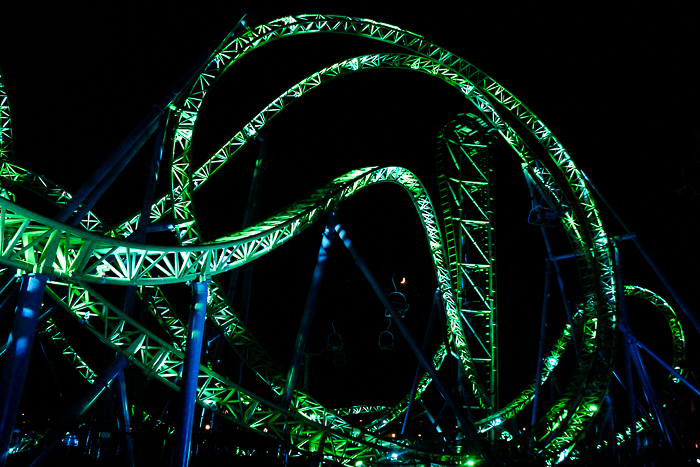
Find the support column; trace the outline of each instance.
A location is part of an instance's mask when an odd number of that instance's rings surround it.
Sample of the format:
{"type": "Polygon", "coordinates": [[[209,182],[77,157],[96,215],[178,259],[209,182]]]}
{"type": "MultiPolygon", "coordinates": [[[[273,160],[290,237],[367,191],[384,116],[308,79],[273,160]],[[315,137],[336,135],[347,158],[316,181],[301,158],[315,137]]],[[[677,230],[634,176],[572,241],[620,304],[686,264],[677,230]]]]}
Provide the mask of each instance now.
{"type": "Polygon", "coordinates": [[[297,336],[293,355],[291,360],[283,393],[280,405],[283,409],[288,410],[294,388],[295,388],[301,362],[303,355],[321,287],[332,239],[335,233],[334,229],[336,222],[335,213],[331,213],[328,222],[328,224],[322,236],[322,240],[318,255],[317,262],[313,275],[312,282],[308,294],[301,322],[297,336]]]}
{"type": "Polygon", "coordinates": [[[541,231],[547,251],[549,261],[553,263],[554,270],[558,283],[568,324],[570,326],[572,338],[576,355],[579,355],[579,342],[578,331],[576,328],[566,292],[560,266],[556,259],[554,258],[551,246],[545,227],[541,227],[541,231]]]}
{"type": "MultiPolygon", "coordinates": [[[[401,435],[404,435],[406,426],[409,419],[410,412],[417,388],[417,385],[420,375],[421,366],[419,362],[416,370],[412,387],[408,402],[408,404],[402,425],[401,431],[401,435]]],[[[429,319],[426,330],[422,347],[423,351],[426,351],[429,340],[431,334],[435,316],[437,314],[439,297],[439,289],[434,296],[429,319]]]]}
{"type": "Polygon", "coordinates": [[[6,462],[17,413],[27,373],[47,277],[42,275],[29,274],[23,276],[11,332],[8,341],[8,346],[0,376],[0,422],[0,466],[4,466],[6,462]]]}
{"type": "MultiPolygon", "coordinates": [[[[541,327],[540,331],[538,356],[536,369],[534,395],[531,421],[531,425],[535,424],[537,420],[538,407],[542,381],[542,371],[545,349],[545,343],[548,306],[550,291],[550,281],[551,277],[552,261],[548,260],[546,263],[546,267],[544,291],[543,304],[541,320],[541,327]]],[[[572,327],[572,335],[575,331],[572,327]]]]}
{"type": "Polygon", "coordinates": [[[629,420],[629,425],[631,433],[630,461],[630,465],[637,465],[638,452],[639,448],[639,439],[636,427],[636,415],[632,368],[632,350],[633,342],[628,325],[624,292],[621,267],[617,247],[613,244],[616,269],[616,283],[618,299],[618,309],[621,319],[620,331],[622,332],[624,340],[625,379],[627,394],[627,401],[629,420]]]}
{"type": "MultiPolygon", "coordinates": [[[[268,138],[260,135],[256,138],[260,143],[256,163],[250,188],[245,211],[241,228],[246,228],[254,224],[258,221],[261,202],[261,198],[263,178],[266,169],[265,164],[267,153],[268,138]]],[[[244,271],[244,293],[240,314],[247,320],[248,307],[247,296],[250,292],[250,286],[248,284],[252,277],[252,269],[253,263],[251,262],[239,268],[234,269],[230,279],[228,293],[229,300],[233,302],[238,280],[239,273],[242,269],[244,271]]]]}
{"type": "Polygon", "coordinates": [[[179,412],[175,440],[175,451],[172,465],[178,467],[187,467],[189,462],[198,376],[201,354],[208,293],[208,281],[201,281],[193,284],[193,291],[186,344],[179,401],[179,412]]]}
{"type": "Polygon", "coordinates": [[[132,467],[134,466],[134,462],[133,439],[131,431],[131,426],[126,391],[126,386],[124,372],[123,370],[118,373],[115,386],[117,398],[116,399],[118,406],[118,418],[120,421],[120,431],[122,431],[123,438],[125,445],[125,453],[127,466],[132,467]]]}

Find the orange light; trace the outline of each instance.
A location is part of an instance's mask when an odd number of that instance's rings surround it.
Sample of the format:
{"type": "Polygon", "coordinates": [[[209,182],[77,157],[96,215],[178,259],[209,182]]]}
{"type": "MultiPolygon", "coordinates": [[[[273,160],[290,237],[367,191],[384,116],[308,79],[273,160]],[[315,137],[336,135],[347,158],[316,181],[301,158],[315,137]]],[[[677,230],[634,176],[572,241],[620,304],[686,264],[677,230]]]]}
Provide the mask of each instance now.
{"type": "Polygon", "coordinates": [[[406,278],[404,277],[403,276],[400,282],[402,284],[406,284],[406,278]]]}
{"type": "Polygon", "coordinates": [[[391,436],[393,438],[397,437],[396,436],[395,433],[392,433],[391,436]]]}
{"type": "Polygon", "coordinates": [[[211,428],[212,427],[208,424],[206,425],[205,426],[205,430],[210,430],[211,428]]]}

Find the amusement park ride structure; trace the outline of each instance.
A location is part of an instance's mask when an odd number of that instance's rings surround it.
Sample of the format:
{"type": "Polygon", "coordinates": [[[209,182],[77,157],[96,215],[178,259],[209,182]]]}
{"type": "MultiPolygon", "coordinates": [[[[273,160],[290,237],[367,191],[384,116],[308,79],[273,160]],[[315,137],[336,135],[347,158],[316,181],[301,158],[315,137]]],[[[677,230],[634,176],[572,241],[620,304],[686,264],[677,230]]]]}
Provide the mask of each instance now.
{"type": "MultiPolygon", "coordinates": [[[[631,231],[625,226],[549,127],[507,89],[471,63],[414,32],[368,18],[322,15],[287,16],[254,27],[242,12],[80,187],[71,194],[39,173],[23,168],[13,146],[12,92],[0,79],[0,264],[2,268],[2,360],[0,465],[37,465],[77,437],[81,455],[97,462],[116,458],[133,466],[144,460],[185,466],[207,458],[274,465],[479,465],[620,462],[631,465],[656,465],[664,455],[680,463],[699,458],[689,446],[697,441],[677,396],[698,398],[697,382],[687,368],[683,323],[694,334],[700,327],[690,310],[631,231]],[[277,175],[265,171],[275,137],[274,126],[291,107],[325,104],[312,96],[352,79],[384,79],[391,72],[395,88],[408,73],[443,84],[458,111],[439,125],[430,154],[376,158],[381,167],[363,155],[332,163],[318,158],[277,175]],[[230,74],[279,41],[311,46],[338,39],[379,43],[380,52],[343,56],[343,46],[313,59],[324,61],[320,69],[297,77],[218,144],[206,125],[232,128],[215,108],[217,99],[232,102],[223,90],[230,74]],[[385,354],[403,346],[409,384],[378,404],[352,401],[353,390],[334,399],[309,380],[348,365],[350,333],[369,327],[362,313],[382,308],[374,349],[385,354]],[[20,400],[37,390],[25,386],[32,349],[42,348],[55,379],[57,367],[77,374],[86,382],[46,430],[30,435],[23,430],[20,400]],[[506,350],[498,333],[519,299],[539,333],[530,379],[515,389],[503,369],[506,350]],[[331,301],[321,288],[339,269],[330,258],[343,258],[366,289],[354,323],[322,315],[329,323],[319,341],[316,308],[331,301]],[[146,186],[129,188],[141,198],[137,212],[121,222],[103,221],[98,208],[133,157],[151,153],[146,186]],[[268,297],[260,293],[253,303],[252,267],[284,276],[284,258],[305,242],[317,246],[309,269],[312,283],[268,297]],[[672,350],[660,356],[632,333],[626,301],[654,308],[664,323],[672,350]],[[505,290],[496,261],[515,250],[523,262],[535,255],[545,276],[543,300],[540,286],[505,290]],[[634,243],[667,289],[654,291],[625,282],[618,253],[622,242],[634,243]],[[525,206],[521,222],[540,237],[536,246],[508,246],[515,234],[497,202],[509,183],[522,187],[517,206],[525,206]],[[358,224],[375,222],[369,213],[353,214],[351,206],[381,203],[371,194],[392,197],[391,215],[381,215],[371,241],[356,234],[358,224]],[[249,183],[230,201],[209,186],[225,177],[249,183]],[[396,280],[396,269],[419,270],[422,299],[396,280]],[[392,237],[407,251],[402,263],[380,256],[392,237]],[[660,387],[645,366],[653,359],[665,367],[660,387]],[[389,225],[409,218],[413,234],[404,238],[389,225]],[[269,184],[286,196],[268,203],[269,184]],[[233,175],[230,167],[237,158],[249,161],[233,175]],[[607,228],[607,219],[620,223],[614,235],[607,228]],[[161,445],[157,454],[145,452],[145,446],[161,445]],[[159,174],[170,186],[157,186],[159,174]]],[[[341,104],[369,107],[366,101],[341,104]]],[[[365,380],[370,392],[382,391],[365,380]]],[[[336,318],[346,308],[337,303],[336,318]]]]}

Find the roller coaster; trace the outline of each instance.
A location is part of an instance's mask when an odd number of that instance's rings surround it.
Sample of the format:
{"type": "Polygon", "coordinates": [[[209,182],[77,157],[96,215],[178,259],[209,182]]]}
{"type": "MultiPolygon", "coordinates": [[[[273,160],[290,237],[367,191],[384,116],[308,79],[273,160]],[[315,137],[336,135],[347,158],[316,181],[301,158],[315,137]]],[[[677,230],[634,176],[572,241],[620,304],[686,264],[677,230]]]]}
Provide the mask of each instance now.
{"type": "MultiPolygon", "coordinates": [[[[639,241],[631,231],[615,236],[606,231],[598,208],[606,202],[549,128],[508,90],[466,60],[412,32],[370,19],[327,15],[287,16],[257,27],[248,26],[242,13],[74,195],[15,162],[8,91],[0,81],[0,253],[3,333],[0,444],[0,465],[48,465],[61,444],[96,462],[193,464],[208,459],[254,465],[509,465],[513,464],[658,465],[694,462],[697,436],[684,427],[678,394],[699,394],[684,368],[685,339],[680,317],[660,294],[622,281],[617,243],[639,241]],[[449,85],[474,110],[456,115],[436,136],[436,150],[424,158],[434,161],[436,179],[425,179],[400,166],[363,167],[341,174],[264,219],[258,220],[259,178],[266,151],[266,124],[324,84],[361,73],[371,76],[377,69],[416,72],[449,85]],[[311,366],[307,342],[330,247],[346,249],[385,310],[390,327],[380,335],[379,347],[390,350],[399,333],[418,359],[413,386],[392,406],[329,407],[298,378],[311,366]],[[497,146],[506,147],[525,180],[531,205],[528,222],[542,234],[547,269],[535,377],[510,401],[501,404],[498,393],[507,376],[499,372],[499,359],[496,240],[508,235],[496,230],[494,155],[497,146]],[[332,34],[382,42],[394,51],[350,57],[331,63],[285,90],[208,157],[196,163],[193,150],[200,114],[226,72],[267,44],[303,35],[319,41],[332,34]],[[399,187],[424,233],[415,243],[429,257],[436,286],[423,346],[406,324],[407,300],[393,281],[393,292],[376,276],[342,215],[345,202],[387,183],[399,187]],[[236,287],[244,268],[318,226],[324,226],[316,265],[304,309],[291,312],[303,315],[289,365],[280,366],[247,324],[247,286],[236,287]],[[35,336],[86,382],[84,393],[48,429],[28,435],[18,413],[35,336]],[[205,241],[196,205],[197,194],[246,148],[260,148],[242,229],[205,241]],[[115,227],[104,224],[93,208],[131,159],[147,145],[153,153],[141,209],[115,227]],[[673,350],[667,363],[631,333],[626,302],[647,302],[664,318],[673,350]],[[547,313],[552,277],[556,278],[566,316],[556,319],[547,313]],[[640,351],[658,360],[668,373],[659,387],[650,378],[640,351]],[[133,401],[138,387],[146,385],[166,402],[147,404],[133,401]],[[170,184],[165,196],[155,196],[163,151],[170,184]],[[558,336],[545,348],[546,325],[562,322],[558,336]],[[186,317],[177,310],[187,287],[192,300],[186,317]],[[97,421],[117,420],[112,430],[97,421]],[[30,208],[40,201],[44,215],[30,208]],[[157,444],[158,454],[143,451],[157,444]]],[[[334,327],[326,348],[338,367],[344,363],[342,332],[334,327]]],[[[697,321],[671,287],[669,292],[696,330],[697,321]]]]}

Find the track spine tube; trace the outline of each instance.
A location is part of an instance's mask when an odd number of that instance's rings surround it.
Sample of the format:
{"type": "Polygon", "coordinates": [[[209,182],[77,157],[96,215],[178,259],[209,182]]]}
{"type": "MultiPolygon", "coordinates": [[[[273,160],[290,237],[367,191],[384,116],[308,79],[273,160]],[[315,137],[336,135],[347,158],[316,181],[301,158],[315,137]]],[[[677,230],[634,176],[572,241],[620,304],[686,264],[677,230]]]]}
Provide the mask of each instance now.
{"type": "Polygon", "coordinates": [[[365,261],[339,224],[336,229],[340,238],[363,273],[380,300],[389,312],[392,319],[421,363],[430,375],[446,402],[457,418],[462,428],[467,434],[475,447],[487,465],[496,465],[473,425],[460,407],[451,395],[449,391],[438,376],[437,372],[416,342],[403,322],[400,316],[396,311],[391,301],[376,280],[365,261]]]}
{"type": "Polygon", "coordinates": [[[0,412],[3,416],[0,420],[0,466],[5,466],[7,459],[15,422],[25,382],[41,307],[47,277],[42,275],[27,274],[23,276],[11,331],[8,340],[8,346],[0,374],[0,412]]]}
{"type": "MultiPolygon", "coordinates": [[[[245,211],[241,228],[244,229],[256,223],[259,219],[259,215],[263,178],[265,171],[265,163],[267,151],[267,137],[258,136],[258,140],[260,145],[253,174],[253,178],[249,192],[245,211]]],[[[252,275],[252,262],[232,271],[231,277],[229,283],[228,296],[230,301],[233,301],[240,272],[244,271],[244,287],[247,291],[246,286],[251,279],[247,279],[252,275]]],[[[241,313],[245,318],[247,324],[247,313],[249,306],[246,296],[244,294],[241,313]]]]}
{"type": "Polygon", "coordinates": [[[192,298],[183,366],[179,404],[179,412],[175,438],[175,450],[172,465],[178,467],[187,467],[189,462],[197,389],[197,385],[202,347],[208,295],[208,281],[193,282],[192,289],[192,298]]]}

